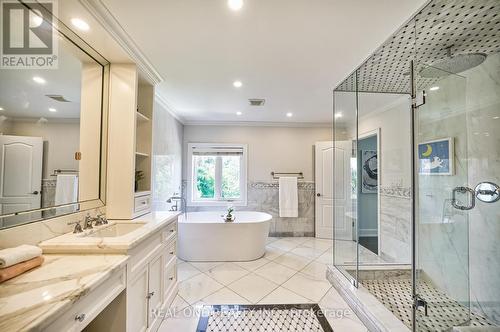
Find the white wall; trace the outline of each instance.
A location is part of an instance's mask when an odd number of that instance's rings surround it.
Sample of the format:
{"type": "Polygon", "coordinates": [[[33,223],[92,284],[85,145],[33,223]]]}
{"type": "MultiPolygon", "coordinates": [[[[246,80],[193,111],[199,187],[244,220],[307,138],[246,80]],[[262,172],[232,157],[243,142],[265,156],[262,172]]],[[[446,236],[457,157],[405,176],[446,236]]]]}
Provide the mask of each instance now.
{"type": "MultiPolygon", "coordinates": [[[[239,143],[248,144],[248,181],[271,181],[271,171],[282,172],[304,172],[304,181],[314,181],[314,142],[332,140],[332,128],[306,128],[284,127],[230,126],[213,126],[189,125],[184,127],[184,148],[189,143],[207,142],[212,143],[239,143]]],[[[183,171],[183,178],[186,179],[186,165],[183,171]]]]}

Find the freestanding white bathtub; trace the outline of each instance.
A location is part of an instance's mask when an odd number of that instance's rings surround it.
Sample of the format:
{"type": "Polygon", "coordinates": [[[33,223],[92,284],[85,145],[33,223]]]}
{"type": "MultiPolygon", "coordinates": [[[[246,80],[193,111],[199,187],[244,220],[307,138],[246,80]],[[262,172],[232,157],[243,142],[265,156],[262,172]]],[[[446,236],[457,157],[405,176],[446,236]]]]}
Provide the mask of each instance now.
{"type": "Polygon", "coordinates": [[[235,218],[234,222],[225,222],[222,216],[225,212],[195,212],[187,213],[187,218],[183,215],[179,216],[178,225],[178,252],[181,259],[188,261],[248,261],[257,259],[263,256],[265,252],[266,241],[269,231],[269,226],[272,216],[262,212],[243,211],[241,212],[234,212],[235,218]]]}

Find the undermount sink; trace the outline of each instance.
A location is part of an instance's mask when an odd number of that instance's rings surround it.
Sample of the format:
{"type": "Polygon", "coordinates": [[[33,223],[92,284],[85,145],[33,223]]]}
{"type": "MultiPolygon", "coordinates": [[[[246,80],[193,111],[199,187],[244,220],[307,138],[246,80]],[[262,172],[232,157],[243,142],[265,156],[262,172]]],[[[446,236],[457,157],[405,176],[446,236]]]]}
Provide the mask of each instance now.
{"type": "Polygon", "coordinates": [[[103,228],[97,229],[87,234],[83,235],[83,237],[117,237],[125,235],[142,227],[146,224],[144,223],[115,223],[103,228]]]}

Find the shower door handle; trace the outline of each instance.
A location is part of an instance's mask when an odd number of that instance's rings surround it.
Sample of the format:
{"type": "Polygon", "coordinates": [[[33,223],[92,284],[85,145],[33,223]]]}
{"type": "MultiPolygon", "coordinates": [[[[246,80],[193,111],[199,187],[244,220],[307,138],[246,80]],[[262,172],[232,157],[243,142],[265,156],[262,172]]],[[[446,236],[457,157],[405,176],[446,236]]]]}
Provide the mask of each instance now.
{"type": "Polygon", "coordinates": [[[470,210],[474,208],[475,206],[475,198],[476,194],[474,190],[470,188],[466,187],[458,186],[460,187],[455,187],[452,192],[452,200],[451,202],[454,208],[461,210],[470,210]],[[460,205],[457,199],[456,198],[456,193],[467,194],[471,197],[468,201],[468,205],[460,205]]]}

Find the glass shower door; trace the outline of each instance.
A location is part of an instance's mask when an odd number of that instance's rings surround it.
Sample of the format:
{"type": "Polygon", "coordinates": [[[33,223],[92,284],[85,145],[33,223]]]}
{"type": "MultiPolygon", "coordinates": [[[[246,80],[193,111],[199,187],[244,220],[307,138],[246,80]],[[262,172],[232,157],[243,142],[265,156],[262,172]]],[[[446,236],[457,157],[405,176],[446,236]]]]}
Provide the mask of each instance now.
{"type": "Polygon", "coordinates": [[[415,300],[415,331],[446,331],[469,321],[470,313],[469,284],[469,211],[474,205],[474,194],[468,183],[467,152],[466,79],[461,76],[445,72],[424,65],[417,70],[415,83],[417,94],[423,96],[417,103],[414,116],[415,190],[415,300]]]}

